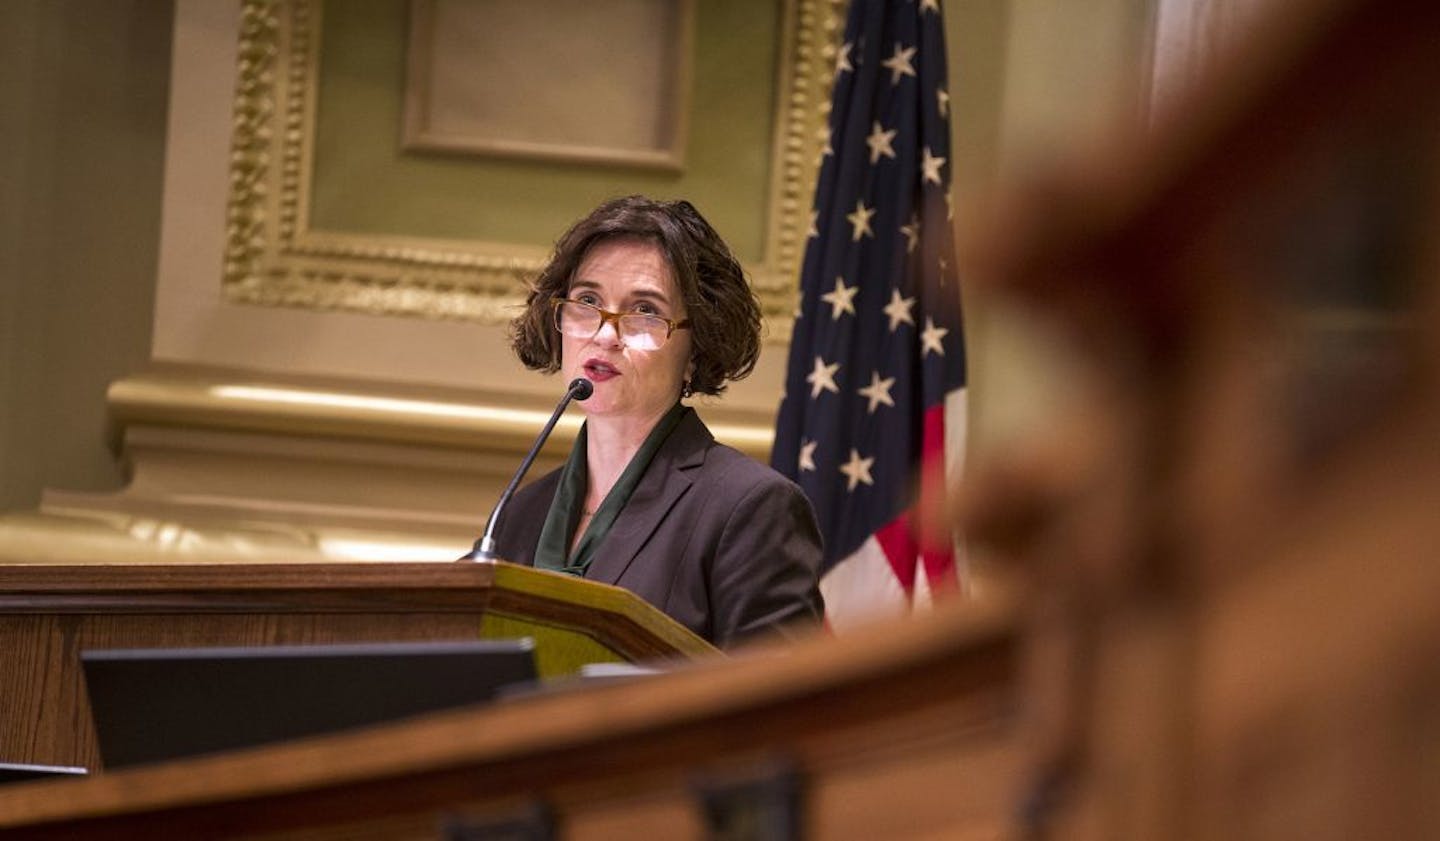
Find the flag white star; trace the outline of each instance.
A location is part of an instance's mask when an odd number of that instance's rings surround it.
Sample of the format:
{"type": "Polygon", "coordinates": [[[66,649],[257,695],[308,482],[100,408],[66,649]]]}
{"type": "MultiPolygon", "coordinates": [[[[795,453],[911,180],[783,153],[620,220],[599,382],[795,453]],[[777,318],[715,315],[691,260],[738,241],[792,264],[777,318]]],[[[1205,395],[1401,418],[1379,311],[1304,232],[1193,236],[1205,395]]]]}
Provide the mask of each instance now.
{"type": "Polygon", "coordinates": [[[916,47],[903,48],[897,41],[894,53],[892,57],[883,61],[882,65],[892,71],[892,86],[899,83],[900,77],[906,75],[914,77],[916,73],[910,61],[917,51],[916,47]]]}
{"type": "Polygon", "coordinates": [[[906,225],[901,226],[899,230],[906,237],[907,243],[907,253],[912,253],[918,243],[919,233],[919,223],[918,216],[912,216],[910,222],[906,225]]]}
{"type": "Polygon", "coordinates": [[[816,356],[813,371],[806,377],[806,381],[812,385],[812,399],[817,398],[821,391],[827,390],[839,394],[839,389],[835,382],[834,377],[840,367],[839,363],[826,364],[821,357],[816,356]]]}
{"type": "Polygon", "coordinates": [[[865,139],[870,151],[870,164],[875,165],[880,157],[896,158],[896,154],[893,148],[892,143],[899,129],[893,129],[889,131],[884,131],[879,121],[874,121],[871,134],[865,139]]]}
{"type": "Polygon", "coordinates": [[[940,328],[935,325],[931,317],[927,316],[925,329],[921,333],[922,351],[922,358],[932,351],[941,356],[946,355],[941,341],[949,332],[947,328],[940,328]]]}
{"type": "Polygon", "coordinates": [[[805,471],[816,471],[816,466],[814,460],[814,452],[818,444],[817,441],[802,439],[798,460],[798,470],[802,472],[805,471]]]}
{"type": "Polygon", "coordinates": [[[874,482],[869,471],[874,462],[874,458],[861,458],[856,450],[852,448],[850,452],[850,458],[847,463],[839,466],[839,471],[848,478],[847,490],[853,492],[857,485],[862,483],[873,486],[874,482]]]}
{"type": "Polygon", "coordinates": [[[937,98],[937,110],[941,118],[948,118],[948,112],[950,100],[950,96],[945,88],[937,88],[936,94],[937,98]]]}
{"type": "Polygon", "coordinates": [[[853,47],[853,43],[845,42],[837,51],[834,74],[837,78],[843,71],[853,71],[853,66],[850,61],[850,52],[853,47]]]}
{"type": "Polygon", "coordinates": [[[870,225],[870,220],[876,212],[874,208],[866,208],[862,199],[857,201],[857,209],[846,217],[852,226],[853,241],[858,241],[867,235],[874,237],[870,225]]]}
{"type": "Polygon", "coordinates": [[[891,332],[895,331],[902,322],[914,325],[912,310],[915,303],[915,298],[906,298],[901,296],[898,289],[892,289],[892,298],[883,310],[890,320],[889,328],[891,332]]]}
{"type": "Polygon", "coordinates": [[[846,286],[843,277],[837,276],[834,290],[821,296],[821,299],[832,306],[832,320],[838,320],[842,314],[847,313],[855,316],[856,312],[853,301],[858,291],[858,283],[854,286],[846,286]]]}
{"type": "Polygon", "coordinates": [[[871,382],[868,386],[858,389],[858,393],[869,400],[868,413],[872,414],[880,404],[892,407],[896,406],[889,392],[895,382],[895,378],[880,378],[878,371],[873,371],[871,382]]]}
{"type": "Polygon", "coordinates": [[[921,165],[923,182],[932,182],[938,185],[943,184],[939,170],[946,162],[947,158],[933,155],[928,146],[922,149],[922,158],[921,165]]]}

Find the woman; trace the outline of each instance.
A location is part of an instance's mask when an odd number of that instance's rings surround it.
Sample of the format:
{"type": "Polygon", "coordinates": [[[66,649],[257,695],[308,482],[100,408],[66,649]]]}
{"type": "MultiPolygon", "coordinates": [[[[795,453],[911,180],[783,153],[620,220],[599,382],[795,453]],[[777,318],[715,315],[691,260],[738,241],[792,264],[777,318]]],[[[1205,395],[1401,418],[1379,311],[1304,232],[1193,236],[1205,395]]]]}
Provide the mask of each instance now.
{"type": "Polygon", "coordinates": [[[776,472],[715,440],[696,414],[679,402],[694,393],[717,394],[753,369],[759,350],[760,312],[740,267],[721,238],[687,201],[665,202],[634,196],[606,202],[571,228],[557,243],[554,255],[531,289],[525,312],[510,325],[514,350],[529,368],[592,380],[595,392],[580,405],[587,417],[566,465],[518,491],[496,525],[498,554],[515,562],[567,572],[628,588],[711,642],[724,647],[760,633],[819,623],[823,605],[817,585],[821,546],[813,511],[798,488],[776,472]]]}

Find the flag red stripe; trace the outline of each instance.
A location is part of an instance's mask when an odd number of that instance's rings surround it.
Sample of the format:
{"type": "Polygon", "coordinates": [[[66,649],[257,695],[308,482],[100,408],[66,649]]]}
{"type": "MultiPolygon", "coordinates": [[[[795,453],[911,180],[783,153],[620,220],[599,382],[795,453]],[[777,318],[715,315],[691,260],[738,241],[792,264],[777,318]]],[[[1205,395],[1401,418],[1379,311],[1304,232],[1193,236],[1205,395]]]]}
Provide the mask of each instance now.
{"type": "Polygon", "coordinates": [[[896,578],[902,586],[907,596],[913,595],[918,549],[911,526],[910,511],[905,511],[875,532],[875,538],[885,555],[896,578]]]}
{"type": "Polygon", "coordinates": [[[928,408],[923,419],[919,499],[916,507],[904,512],[877,530],[874,536],[885,555],[895,576],[907,594],[913,596],[917,567],[922,567],[933,592],[953,588],[958,584],[953,546],[946,523],[945,442],[944,430],[945,416],[943,403],[928,408]]]}
{"type": "Polygon", "coordinates": [[[953,541],[948,524],[945,446],[945,406],[943,401],[928,408],[923,417],[922,447],[918,509],[920,552],[921,562],[933,593],[955,588],[958,584],[953,541]]]}

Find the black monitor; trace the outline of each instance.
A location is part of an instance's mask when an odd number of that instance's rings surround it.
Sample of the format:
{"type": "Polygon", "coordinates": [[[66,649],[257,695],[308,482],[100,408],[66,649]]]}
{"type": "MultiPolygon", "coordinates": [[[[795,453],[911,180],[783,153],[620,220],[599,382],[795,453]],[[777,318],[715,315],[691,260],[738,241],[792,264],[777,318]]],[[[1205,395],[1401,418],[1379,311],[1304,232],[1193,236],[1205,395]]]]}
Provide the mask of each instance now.
{"type": "Polygon", "coordinates": [[[222,648],[86,650],[81,657],[103,765],[114,768],[228,750],[391,721],[423,713],[489,701],[503,687],[537,679],[531,639],[497,641],[318,645],[222,648]]]}
{"type": "Polygon", "coordinates": [[[86,768],[74,766],[62,766],[27,764],[0,762],[0,784],[59,778],[69,778],[83,776],[88,772],[86,768]]]}

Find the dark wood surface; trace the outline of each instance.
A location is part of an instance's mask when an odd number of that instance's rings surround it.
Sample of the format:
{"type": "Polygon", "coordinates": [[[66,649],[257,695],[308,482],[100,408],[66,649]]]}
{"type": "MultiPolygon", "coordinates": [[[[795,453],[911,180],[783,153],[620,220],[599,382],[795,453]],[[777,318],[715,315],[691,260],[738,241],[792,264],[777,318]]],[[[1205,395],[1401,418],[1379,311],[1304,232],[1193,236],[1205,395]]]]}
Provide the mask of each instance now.
{"type": "Polygon", "coordinates": [[[581,662],[597,659],[630,661],[715,655],[715,649],[626,591],[505,564],[305,564],[299,565],[0,566],[0,683],[8,687],[0,701],[0,757],[3,761],[98,767],[99,760],[78,658],[88,648],[198,647],[353,642],[466,640],[480,638],[497,618],[536,637],[546,671],[574,671],[581,662]]]}
{"type": "Polygon", "coordinates": [[[133,838],[165,836],[219,838],[277,833],[277,837],[434,837],[434,827],[446,814],[496,815],[539,798],[564,815],[566,838],[643,837],[703,837],[697,788],[789,768],[803,781],[805,822],[819,838],[873,838],[893,835],[988,839],[1002,838],[1019,779],[1020,757],[1015,740],[1017,636],[1010,607],[954,605],[921,621],[876,626],[873,633],[841,641],[818,637],[786,648],[756,649],[731,659],[683,665],[676,672],[627,683],[576,688],[376,729],[258,750],[107,774],[75,783],[32,783],[0,791],[0,837],[133,838]]]}
{"type": "Polygon", "coordinates": [[[1078,397],[1022,459],[969,481],[971,539],[983,538],[991,562],[1021,569],[1035,581],[1035,622],[1027,631],[1031,739],[1052,796],[1031,814],[1028,837],[1052,839],[1431,839],[1440,837],[1440,665],[1440,563],[1440,366],[1440,110],[1428,106],[1440,84],[1440,5],[1422,0],[1309,0],[1275,4],[1243,49],[1227,56],[1204,90],[1132,142],[1117,142],[1075,172],[1019,199],[997,227],[977,235],[973,277],[1031,307],[1062,341],[1055,354],[1074,359],[1078,397]]]}

